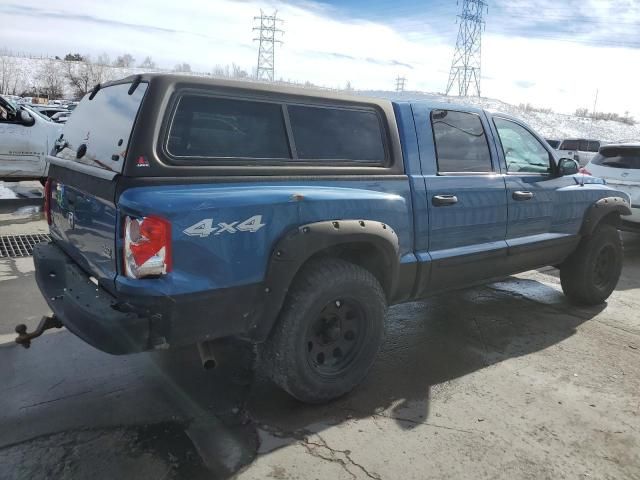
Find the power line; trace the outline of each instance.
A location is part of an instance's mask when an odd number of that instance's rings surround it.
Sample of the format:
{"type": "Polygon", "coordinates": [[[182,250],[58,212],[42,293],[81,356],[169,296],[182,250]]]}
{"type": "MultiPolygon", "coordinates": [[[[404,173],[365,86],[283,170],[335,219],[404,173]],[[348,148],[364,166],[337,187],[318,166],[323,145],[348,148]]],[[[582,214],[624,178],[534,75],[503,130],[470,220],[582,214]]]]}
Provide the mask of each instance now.
{"type": "Polygon", "coordinates": [[[406,81],[407,81],[406,77],[402,77],[398,76],[396,79],[396,92],[403,92],[405,91],[406,81]]]}
{"type": "Polygon", "coordinates": [[[470,85],[477,96],[481,96],[481,37],[484,26],[483,14],[487,7],[487,3],[483,0],[463,0],[461,12],[458,16],[460,23],[456,45],[446,90],[447,96],[457,81],[459,96],[468,96],[470,85]]]}
{"type": "Polygon", "coordinates": [[[285,32],[277,27],[283,20],[277,18],[277,10],[271,15],[267,15],[261,10],[259,17],[254,17],[254,22],[259,20],[259,26],[254,27],[252,31],[259,31],[258,37],[253,40],[259,42],[258,60],[256,74],[256,78],[269,81],[274,81],[275,71],[275,44],[282,44],[282,40],[276,39],[276,35],[280,35],[285,32]]]}

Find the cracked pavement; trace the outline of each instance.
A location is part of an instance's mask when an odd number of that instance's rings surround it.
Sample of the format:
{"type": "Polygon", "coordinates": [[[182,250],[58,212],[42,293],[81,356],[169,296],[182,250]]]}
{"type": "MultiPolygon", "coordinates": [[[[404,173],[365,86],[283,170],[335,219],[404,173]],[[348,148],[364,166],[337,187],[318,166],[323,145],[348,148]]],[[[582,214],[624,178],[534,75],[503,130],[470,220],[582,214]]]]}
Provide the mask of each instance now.
{"type": "MultiPolygon", "coordinates": [[[[63,329],[37,339],[29,351],[8,343],[0,344],[0,478],[184,479],[233,478],[244,479],[386,479],[473,478],[510,479],[567,478],[640,479],[640,236],[624,235],[626,258],[621,284],[605,307],[575,308],[562,297],[556,270],[531,271],[504,281],[389,309],[387,340],[368,378],[352,394],[325,406],[306,406],[292,399],[263,378],[251,375],[252,348],[231,342],[224,349],[218,370],[202,370],[195,348],[118,357],[96,351],[63,329]]],[[[25,321],[31,328],[47,309],[34,283],[30,259],[1,259],[0,264],[0,343],[11,341],[14,324],[25,321]]],[[[29,227],[36,231],[41,222],[30,222],[29,227]]]]}

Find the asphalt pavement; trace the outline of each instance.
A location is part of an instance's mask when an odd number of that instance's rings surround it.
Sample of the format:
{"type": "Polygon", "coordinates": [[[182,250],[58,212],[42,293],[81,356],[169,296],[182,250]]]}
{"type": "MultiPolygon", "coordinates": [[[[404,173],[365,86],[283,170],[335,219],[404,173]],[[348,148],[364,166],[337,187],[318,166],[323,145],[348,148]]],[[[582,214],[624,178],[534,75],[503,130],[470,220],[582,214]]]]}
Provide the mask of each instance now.
{"type": "MultiPolygon", "coordinates": [[[[575,308],[562,296],[556,270],[533,271],[498,283],[390,308],[386,344],[367,380],[350,395],[326,406],[306,406],[290,398],[252,370],[254,354],[252,346],[231,342],[223,348],[218,369],[203,370],[195,348],[114,357],[91,348],[64,329],[43,335],[27,350],[11,343],[14,324],[26,321],[32,327],[47,310],[34,282],[31,259],[0,259],[0,479],[203,479],[207,478],[274,479],[577,478],[640,478],[640,236],[625,235],[626,259],[621,283],[607,305],[593,308],[575,308]]],[[[37,215],[17,224],[19,229],[47,230],[37,215]]]]}

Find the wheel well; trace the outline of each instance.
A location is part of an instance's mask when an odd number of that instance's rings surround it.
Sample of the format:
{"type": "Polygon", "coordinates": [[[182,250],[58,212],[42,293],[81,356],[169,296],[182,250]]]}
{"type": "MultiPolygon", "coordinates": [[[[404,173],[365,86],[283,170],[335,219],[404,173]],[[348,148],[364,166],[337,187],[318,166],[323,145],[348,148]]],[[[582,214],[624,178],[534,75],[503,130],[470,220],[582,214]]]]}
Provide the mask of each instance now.
{"type": "Polygon", "coordinates": [[[584,217],[580,233],[584,236],[590,236],[599,225],[603,223],[611,225],[617,228],[621,223],[621,215],[629,215],[632,213],[628,200],[620,197],[606,197],[599,200],[590,206],[584,217]]]}
{"type": "Polygon", "coordinates": [[[608,224],[618,228],[621,222],[621,217],[619,212],[615,211],[606,215],[600,220],[599,224],[608,224]]]}
{"type": "Polygon", "coordinates": [[[362,242],[354,242],[333,246],[317,252],[308,259],[305,263],[323,258],[338,258],[362,267],[374,275],[382,287],[388,300],[391,295],[391,283],[390,268],[383,252],[370,243],[362,242]]]}

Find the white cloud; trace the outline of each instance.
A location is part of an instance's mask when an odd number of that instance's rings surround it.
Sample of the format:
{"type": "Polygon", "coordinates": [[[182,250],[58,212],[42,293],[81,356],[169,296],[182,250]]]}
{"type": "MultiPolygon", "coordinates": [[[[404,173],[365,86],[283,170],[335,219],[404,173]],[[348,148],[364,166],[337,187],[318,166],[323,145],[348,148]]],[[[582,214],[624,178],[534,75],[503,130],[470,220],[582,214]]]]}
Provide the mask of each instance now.
{"type": "MultiPolygon", "coordinates": [[[[149,54],[165,68],[183,61],[190,63],[194,70],[210,71],[214,65],[235,63],[250,71],[256,66],[257,46],[253,41],[253,17],[263,8],[266,12],[277,8],[284,21],[284,44],[276,52],[276,75],[288,80],[307,81],[326,86],[344,86],[348,80],[358,89],[392,89],[397,74],[408,77],[408,88],[430,91],[444,91],[454,45],[456,26],[452,21],[434,28],[418,20],[405,23],[393,17],[393,5],[389,6],[389,19],[385,23],[347,18],[338,10],[311,2],[293,4],[280,1],[183,0],[179,2],[140,0],[112,0],[88,3],[80,0],[61,0],[44,5],[36,0],[10,0],[0,10],[3,20],[0,47],[53,55],[75,52],[97,54],[108,52],[112,57],[130,51],[139,61],[149,54]]],[[[640,76],[640,48],[618,48],[593,46],[599,41],[599,32],[581,32],[575,36],[576,43],[560,41],[552,34],[550,39],[523,38],[515,35],[518,30],[531,27],[535,11],[537,21],[570,14],[570,10],[558,10],[556,1],[496,0],[483,41],[483,95],[515,103],[530,103],[570,113],[579,107],[592,107],[595,90],[599,89],[599,110],[622,112],[629,110],[640,120],[640,97],[637,93],[637,80],[640,76]]],[[[564,8],[575,6],[577,13],[607,15],[613,14],[606,2],[594,0],[570,0],[564,8]]],[[[640,15],[632,0],[625,0],[630,6],[619,13],[622,24],[611,23],[610,28],[623,31],[640,15]]]]}

